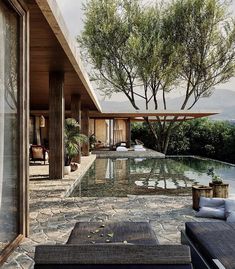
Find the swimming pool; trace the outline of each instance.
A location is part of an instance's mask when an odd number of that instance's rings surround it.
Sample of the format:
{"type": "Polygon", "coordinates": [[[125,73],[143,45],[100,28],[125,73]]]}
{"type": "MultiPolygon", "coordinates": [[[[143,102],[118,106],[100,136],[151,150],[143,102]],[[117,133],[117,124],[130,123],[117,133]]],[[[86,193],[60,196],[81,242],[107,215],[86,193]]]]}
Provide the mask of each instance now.
{"type": "Polygon", "coordinates": [[[128,195],[164,194],[165,195],[190,195],[192,185],[199,184],[208,185],[211,178],[207,174],[208,168],[214,167],[215,173],[223,178],[225,182],[230,184],[230,194],[235,194],[235,166],[217,161],[192,157],[175,157],[173,158],[158,159],[150,158],[135,158],[137,159],[123,158],[114,159],[108,158],[98,158],[84,176],[78,186],[73,191],[71,196],[88,197],[124,197],[128,195]]]}

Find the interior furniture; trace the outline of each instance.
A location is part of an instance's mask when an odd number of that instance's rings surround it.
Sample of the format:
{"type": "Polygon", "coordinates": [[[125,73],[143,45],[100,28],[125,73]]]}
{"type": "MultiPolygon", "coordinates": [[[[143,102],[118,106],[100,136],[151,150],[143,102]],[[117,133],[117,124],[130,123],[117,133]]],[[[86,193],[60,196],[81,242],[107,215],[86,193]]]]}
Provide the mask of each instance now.
{"type": "Polygon", "coordinates": [[[36,161],[43,161],[44,163],[45,165],[45,163],[48,158],[48,152],[45,147],[44,147],[40,145],[31,145],[30,150],[30,160],[35,162],[36,161]]]}
{"type": "Polygon", "coordinates": [[[235,223],[229,223],[222,221],[217,222],[187,222],[185,225],[185,230],[181,232],[181,243],[190,246],[191,250],[193,269],[235,269],[235,223]]]}
{"type": "Polygon", "coordinates": [[[70,235],[69,239],[65,245],[44,245],[36,246],[35,255],[35,269],[43,269],[48,268],[52,269],[71,268],[95,268],[99,269],[104,268],[137,269],[192,269],[190,251],[188,246],[178,245],[159,245],[157,238],[149,223],[145,222],[116,222],[112,223],[88,222],[78,222],[75,226],[70,235]]]}

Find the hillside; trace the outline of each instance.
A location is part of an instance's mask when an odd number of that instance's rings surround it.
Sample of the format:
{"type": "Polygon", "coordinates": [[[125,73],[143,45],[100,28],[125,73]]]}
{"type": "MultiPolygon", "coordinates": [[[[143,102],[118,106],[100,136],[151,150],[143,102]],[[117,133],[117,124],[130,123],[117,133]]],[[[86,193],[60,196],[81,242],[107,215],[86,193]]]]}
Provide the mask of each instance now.
{"type": "MultiPolygon", "coordinates": [[[[193,110],[214,110],[222,112],[217,115],[210,117],[214,119],[225,120],[235,120],[235,91],[224,89],[218,89],[209,97],[200,99],[196,105],[194,106],[193,110]]],[[[130,101],[100,101],[102,107],[104,112],[107,111],[120,111],[126,112],[134,110],[129,102],[130,101]]],[[[182,103],[183,97],[179,97],[177,98],[168,98],[167,102],[169,110],[178,110],[182,103]]],[[[144,101],[138,101],[137,104],[140,108],[144,109],[144,101]]],[[[149,108],[153,110],[153,107],[149,108]]]]}

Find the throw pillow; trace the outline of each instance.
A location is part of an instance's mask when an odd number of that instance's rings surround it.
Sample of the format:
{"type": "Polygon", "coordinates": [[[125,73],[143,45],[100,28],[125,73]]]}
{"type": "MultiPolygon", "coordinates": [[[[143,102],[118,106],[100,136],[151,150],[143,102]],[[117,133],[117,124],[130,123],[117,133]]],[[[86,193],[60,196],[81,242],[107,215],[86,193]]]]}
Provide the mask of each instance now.
{"type": "Polygon", "coordinates": [[[205,207],[201,207],[197,213],[195,215],[197,216],[195,217],[212,218],[225,219],[225,212],[224,208],[219,208],[205,207]]]}

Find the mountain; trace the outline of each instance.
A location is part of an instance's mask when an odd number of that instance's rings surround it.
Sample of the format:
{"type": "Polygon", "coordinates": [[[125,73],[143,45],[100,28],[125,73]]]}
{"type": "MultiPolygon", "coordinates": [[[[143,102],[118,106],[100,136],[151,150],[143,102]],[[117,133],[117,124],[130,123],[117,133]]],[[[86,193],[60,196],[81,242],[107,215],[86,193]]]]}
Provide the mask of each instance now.
{"type": "MultiPolygon", "coordinates": [[[[196,110],[219,111],[219,114],[211,117],[210,118],[221,120],[226,120],[235,121],[235,91],[224,89],[216,89],[210,97],[205,97],[200,99],[193,108],[191,111],[196,110]]],[[[116,111],[121,112],[128,112],[135,111],[131,105],[129,101],[100,101],[102,108],[104,112],[116,111]]],[[[167,98],[167,106],[168,110],[179,110],[180,105],[183,101],[183,97],[179,97],[175,98],[167,98]]],[[[137,106],[141,109],[145,109],[144,101],[138,99],[137,106]]],[[[154,109],[153,105],[148,109],[152,110],[154,109]]],[[[162,109],[162,105],[160,103],[160,110],[162,109]]]]}

